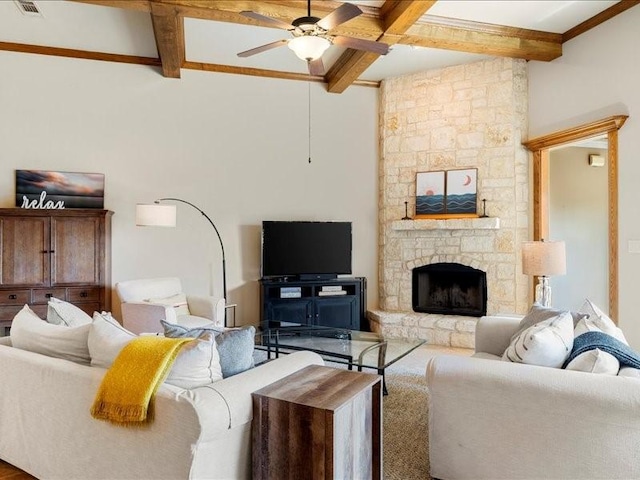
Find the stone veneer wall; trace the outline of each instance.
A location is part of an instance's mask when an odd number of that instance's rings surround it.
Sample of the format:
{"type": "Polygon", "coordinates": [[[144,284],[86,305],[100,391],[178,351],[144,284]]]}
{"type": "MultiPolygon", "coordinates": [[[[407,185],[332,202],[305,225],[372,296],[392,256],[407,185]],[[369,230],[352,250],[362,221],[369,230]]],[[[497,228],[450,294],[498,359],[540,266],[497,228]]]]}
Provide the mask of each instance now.
{"type": "Polygon", "coordinates": [[[526,311],[529,294],[529,278],[521,273],[520,243],[529,238],[529,169],[527,152],[521,144],[527,131],[527,86],[525,61],[499,58],[385,80],[381,87],[379,207],[379,274],[380,310],[368,312],[373,328],[391,336],[423,339],[436,344],[473,347],[476,318],[413,313],[411,301],[411,272],[413,267],[443,261],[460,263],[487,271],[488,314],[526,311]],[[409,216],[415,213],[415,181],[417,172],[455,169],[477,168],[478,212],[482,213],[482,199],[486,199],[486,213],[491,219],[468,219],[399,221],[405,214],[405,201],[409,201],[409,216]]]}

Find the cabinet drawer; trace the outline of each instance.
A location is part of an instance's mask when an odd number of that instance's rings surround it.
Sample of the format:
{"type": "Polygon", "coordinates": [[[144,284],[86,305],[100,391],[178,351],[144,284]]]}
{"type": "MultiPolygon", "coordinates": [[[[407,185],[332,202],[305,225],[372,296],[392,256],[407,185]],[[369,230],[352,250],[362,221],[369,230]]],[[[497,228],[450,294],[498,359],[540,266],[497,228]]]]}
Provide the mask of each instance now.
{"type": "Polygon", "coordinates": [[[67,299],[70,303],[85,302],[99,302],[100,298],[100,289],[91,287],[75,287],[73,288],[67,288],[67,299]]]}
{"type": "Polygon", "coordinates": [[[0,305],[18,305],[22,306],[25,304],[30,303],[31,299],[30,290],[8,290],[6,291],[0,291],[0,305]]]}
{"type": "Polygon", "coordinates": [[[37,304],[47,303],[51,297],[54,297],[61,300],[66,300],[66,290],[63,288],[53,288],[49,289],[34,289],[32,295],[32,303],[37,304]]]}
{"type": "MultiPolygon", "coordinates": [[[[14,305],[10,306],[6,305],[2,305],[0,308],[0,322],[8,322],[12,321],[15,316],[25,305],[14,305]]],[[[47,305],[31,305],[29,306],[42,320],[46,319],[47,311],[47,305]]]]}
{"type": "Polygon", "coordinates": [[[74,305],[76,306],[92,317],[95,311],[99,312],[101,311],[99,302],[91,302],[89,303],[75,303],[74,305]]]}

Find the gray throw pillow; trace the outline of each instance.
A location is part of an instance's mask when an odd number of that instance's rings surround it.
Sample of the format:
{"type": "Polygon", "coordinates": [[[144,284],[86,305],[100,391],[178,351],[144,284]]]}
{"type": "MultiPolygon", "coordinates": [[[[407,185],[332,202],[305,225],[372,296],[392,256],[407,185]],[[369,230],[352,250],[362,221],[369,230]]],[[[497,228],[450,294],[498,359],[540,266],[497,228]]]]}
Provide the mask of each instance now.
{"type": "Polygon", "coordinates": [[[202,334],[211,333],[215,336],[216,344],[219,355],[223,378],[232,376],[254,367],[254,360],[253,356],[255,340],[255,327],[250,326],[235,328],[206,327],[188,328],[161,320],[165,336],[171,338],[180,338],[184,337],[199,338],[202,334]]]}
{"type": "MultiPolygon", "coordinates": [[[[516,332],[512,336],[512,340],[530,327],[534,325],[559,315],[566,311],[543,306],[539,304],[534,303],[528,313],[522,319],[516,332]]],[[[576,312],[569,312],[572,316],[574,327],[583,318],[588,316],[587,314],[576,312]]]]}

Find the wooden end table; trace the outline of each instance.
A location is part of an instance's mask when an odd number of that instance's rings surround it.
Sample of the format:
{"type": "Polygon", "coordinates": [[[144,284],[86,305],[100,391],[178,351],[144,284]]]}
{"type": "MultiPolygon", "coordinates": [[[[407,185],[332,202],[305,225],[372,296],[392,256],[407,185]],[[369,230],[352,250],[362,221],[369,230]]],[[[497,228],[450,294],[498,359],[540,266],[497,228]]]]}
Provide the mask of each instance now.
{"type": "Polygon", "coordinates": [[[252,452],[254,480],[279,479],[382,479],[382,383],[379,375],[311,365],[253,393],[252,452]]]}

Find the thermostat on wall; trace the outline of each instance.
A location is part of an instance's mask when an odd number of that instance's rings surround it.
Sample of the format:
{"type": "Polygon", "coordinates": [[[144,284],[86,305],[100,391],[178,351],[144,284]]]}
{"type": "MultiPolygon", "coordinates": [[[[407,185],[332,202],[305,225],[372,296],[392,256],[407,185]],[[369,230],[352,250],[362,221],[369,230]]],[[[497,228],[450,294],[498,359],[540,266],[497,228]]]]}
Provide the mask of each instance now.
{"type": "Polygon", "coordinates": [[[604,166],[605,162],[605,161],[604,157],[600,155],[590,154],[589,157],[588,162],[590,166],[595,167],[600,167],[604,166]]]}

